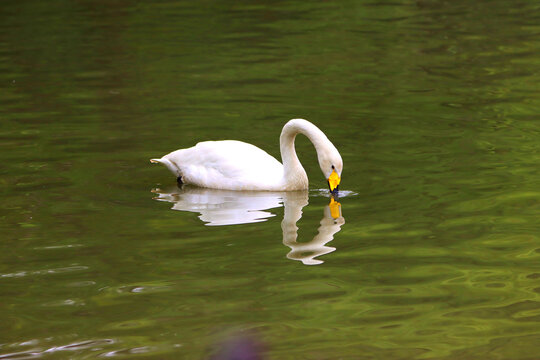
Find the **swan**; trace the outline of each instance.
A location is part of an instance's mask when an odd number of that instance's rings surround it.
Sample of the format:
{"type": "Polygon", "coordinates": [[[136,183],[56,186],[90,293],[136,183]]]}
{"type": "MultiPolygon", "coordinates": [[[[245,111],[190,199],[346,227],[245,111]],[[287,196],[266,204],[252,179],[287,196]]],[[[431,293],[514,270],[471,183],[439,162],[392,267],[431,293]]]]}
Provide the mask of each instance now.
{"type": "Polygon", "coordinates": [[[321,170],[328,182],[329,188],[332,194],[337,194],[343,167],[343,161],[337,149],[320,129],[310,122],[303,119],[292,119],[285,124],[280,135],[280,148],[283,164],[263,150],[253,145],[244,142],[233,140],[211,141],[200,142],[193,147],[174,151],[158,159],[151,159],[151,163],[160,163],[164,165],[176,176],[179,183],[190,184],[207,188],[230,190],[290,191],[308,189],[308,177],[298,158],[295,150],[294,141],[297,134],[304,134],[314,145],[321,170]]]}

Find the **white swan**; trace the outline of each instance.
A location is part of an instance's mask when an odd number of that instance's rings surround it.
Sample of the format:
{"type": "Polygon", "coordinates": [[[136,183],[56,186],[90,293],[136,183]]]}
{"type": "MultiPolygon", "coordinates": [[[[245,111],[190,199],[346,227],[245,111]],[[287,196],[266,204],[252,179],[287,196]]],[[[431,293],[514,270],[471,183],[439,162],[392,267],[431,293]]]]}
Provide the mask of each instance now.
{"type": "Polygon", "coordinates": [[[159,159],[150,159],[154,163],[162,163],[176,176],[179,182],[209,188],[235,190],[252,190],[285,191],[308,189],[308,177],[297,156],[294,145],[295,136],[300,133],[305,135],[313,144],[316,150],[320,167],[328,182],[331,193],[337,192],[341,177],[343,162],[339,152],[323,132],[307,120],[301,119],[293,119],[286,123],[280,135],[280,148],[283,165],[273,157],[256,146],[239,141],[230,140],[201,142],[190,148],[173,151],[159,159]]]}

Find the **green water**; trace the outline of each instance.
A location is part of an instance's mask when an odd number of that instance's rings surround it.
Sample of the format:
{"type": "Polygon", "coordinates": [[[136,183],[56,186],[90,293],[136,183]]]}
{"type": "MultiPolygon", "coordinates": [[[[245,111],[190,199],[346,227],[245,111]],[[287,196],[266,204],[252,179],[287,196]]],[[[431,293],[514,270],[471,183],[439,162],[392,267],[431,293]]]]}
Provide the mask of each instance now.
{"type": "Polygon", "coordinates": [[[0,6],[0,319],[0,359],[82,359],[106,357],[169,359],[227,359],[226,353],[241,350],[266,359],[537,359],[540,340],[540,122],[540,8],[537,1],[448,1],[238,2],[22,1],[4,0],[0,6]],[[310,178],[310,191],[291,194],[237,195],[175,188],[175,178],[163,167],[149,164],[148,159],[209,139],[237,139],[253,143],[279,158],[278,136],[285,121],[300,116],[317,124],[339,149],[344,160],[340,218],[329,216],[329,200],[312,145],[305,137],[297,139],[297,150],[310,178]]]}

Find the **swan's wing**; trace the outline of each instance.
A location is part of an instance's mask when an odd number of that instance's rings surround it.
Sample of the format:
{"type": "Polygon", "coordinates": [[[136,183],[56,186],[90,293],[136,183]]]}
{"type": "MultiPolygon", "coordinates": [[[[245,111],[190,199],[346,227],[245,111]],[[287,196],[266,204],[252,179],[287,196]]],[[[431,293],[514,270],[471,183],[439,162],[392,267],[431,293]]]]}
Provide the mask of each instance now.
{"type": "Polygon", "coordinates": [[[204,187],[239,190],[275,190],[282,180],[283,176],[283,167],[279,161],[261,149],[253,145],[239,141],[227,140],[225,141],[214,141],[200,142],[194,147],[175,151],[163,157],[175,165],[179,170],[184,182],[204,187]]]}

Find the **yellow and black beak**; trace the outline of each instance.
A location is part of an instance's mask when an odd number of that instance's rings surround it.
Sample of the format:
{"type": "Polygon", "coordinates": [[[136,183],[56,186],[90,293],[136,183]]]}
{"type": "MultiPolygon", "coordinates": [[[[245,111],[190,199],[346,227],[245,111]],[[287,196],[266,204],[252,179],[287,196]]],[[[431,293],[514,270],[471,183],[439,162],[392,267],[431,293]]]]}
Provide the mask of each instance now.
{"type": "Polygon", "coordinates": [[[340,177],[339,176],[335,170],[333,170],[328,179],[328,183],[330,191],[333,194],[337,194],[340,181],[340,177]]]}

